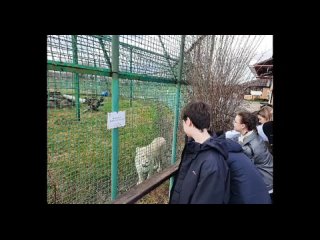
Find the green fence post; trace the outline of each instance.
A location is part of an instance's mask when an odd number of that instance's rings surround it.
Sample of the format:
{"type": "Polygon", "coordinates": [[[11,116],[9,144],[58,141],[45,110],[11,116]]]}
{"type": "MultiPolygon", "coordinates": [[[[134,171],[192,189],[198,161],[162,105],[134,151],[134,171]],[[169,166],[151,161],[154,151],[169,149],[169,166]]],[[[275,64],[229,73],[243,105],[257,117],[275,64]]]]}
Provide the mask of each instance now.
{"type": "MultiPolygon", "coordinates": [[[[133,81],[131,78],[130,83],[130,107],[132,107],[133,90],[133,81]]],[[[130,73],[132,73],[132,48],[130,48],[130,73]]]]}
{"type": "MultiPolygon", "coordinates": [[[[183,65],[184,51],[185,39],[185,35],[182,35],[181,39],[180,52],[179,64],[178,73],[178,80],[176,86],[176,90],[175,109],[175,117],[173,133],[172,148],[172,157],[171,162],[173,165],[176,161],[176,152],[177,138],[179,115],[180,95],[181,84],[182,72],[183,65]]],[[[173,177],[171,177],[170,180],[170,187],[169,194],[173,184],[173,177]]]]}
{"type": "MultiPolygon", "coordinates": [[[[119,35],[113,35],[112,38],[112,112],[118,112],[119,106],[119,81],[118,77],[119,65],[119,35]]],[[[112,131],[112,152],[111,175],[111,196],[112,200],[116,199],[118,190],[118,169],[119,147],[119,133],[118,128],[113,128],[112,131]]]]}
{"type": "MultiPolygon", "coordinates": [[[[95,91],[96,89],[95,94],[97,97],[98,93],[98,86],[97,79],[97,75],[94,76],[95,82],[94,83],[96,87],[96,88],[95,91]]],[[[94,66],[96,69],[96,61],[94,58],[94,66]]]]}
{"type": "MultiPolygon", "coordinates": [[[[75,95],[76,113],[76,118],[79,122],[80,120],[80,104],[79,100],[80,94],[79,77],[79,73],[75,73],[74,75],[75,89],[75,95]]],[[[72,35],[72,41],[73,59],[73,64],[78,64],[77,39],[77,35],[72,35]]]]}

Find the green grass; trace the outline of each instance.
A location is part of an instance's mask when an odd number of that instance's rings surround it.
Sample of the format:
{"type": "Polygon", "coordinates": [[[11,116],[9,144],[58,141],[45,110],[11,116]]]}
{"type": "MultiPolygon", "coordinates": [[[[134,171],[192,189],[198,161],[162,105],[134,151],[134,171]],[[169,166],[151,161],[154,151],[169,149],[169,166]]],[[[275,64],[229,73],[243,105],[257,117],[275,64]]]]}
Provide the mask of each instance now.
{"type": "MultiPolygon", "coordinates": [[[[107,129],[106,113],[111,111],[111,97],[106,97],[104,103],[99,112],[90,112],[82,113],[88,106],[81,103],[81,121],[77,121],[75,107],[71,108],[55,109],[48,109],[47,125],[48,179],[47,198],[49,203],[105,203],[110,201],[111,183],[111,130],[107,129]]],[[[119,111],[126,111],[126,126],[119,129],[119,161],[118,165],[119,169],[119,186],[120,192],[124,191],[136,184],[137,176],[134,164],[135,151],[136,147],[148,144],[156,137],[165,132],[167,139],[172,133],[172,124],[173,114],[168,108],[156,102],[149,102],[142,100],[134,100],[131,109],[129,100],[120,98],[119,111]]]]}

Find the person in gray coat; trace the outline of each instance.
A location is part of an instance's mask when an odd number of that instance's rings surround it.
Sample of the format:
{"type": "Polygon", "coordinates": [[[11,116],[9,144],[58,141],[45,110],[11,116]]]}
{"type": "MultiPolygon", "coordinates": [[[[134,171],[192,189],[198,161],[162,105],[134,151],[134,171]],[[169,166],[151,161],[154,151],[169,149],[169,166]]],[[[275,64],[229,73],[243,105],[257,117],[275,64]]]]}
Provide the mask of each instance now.
{"type": "Polygon", "coordinates": [[[273,157],[266,146],[263,141],[258,135],[256,129],[257,123],[256,116],[250,112],[242,111],[243,112],[238,112],[235,118],[234,123],[234,130],[238,131],[241,134],[237,142],[241,145],[244,152],[251,160],[263,176],[263,179],[267,186],[267,188],[272,200],[273,190],[273,157]]]}

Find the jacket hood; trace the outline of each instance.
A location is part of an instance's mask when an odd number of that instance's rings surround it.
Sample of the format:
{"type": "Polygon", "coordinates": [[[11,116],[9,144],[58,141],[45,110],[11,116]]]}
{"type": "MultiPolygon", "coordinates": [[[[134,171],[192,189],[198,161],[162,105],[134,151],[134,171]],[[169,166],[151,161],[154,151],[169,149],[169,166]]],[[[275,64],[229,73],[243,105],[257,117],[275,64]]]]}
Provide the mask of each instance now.
{"type": "Polygon", "coordinates": [[[216,137],[216,141],[221,141],[225,142],[226,145],[229,152],[242,152],[242,148],[240,144],[235,141],[231,140],[232,139],[227,139],[225,138],[225,134],[223,134],[218,137],[216,137]]]}
{"type": "Polygon", "coordinates": [[[225,159],[225,161],[228,157],[228,149],[226,140],[225,135],[220,135],[222,136],[216,137],[212,136],[202,144],[197,143],[193,140],[189,142],[188,143],[187,151],[191,153],[193,153],[206,150],[210,148],[213,148],[221,153],[225,159]]]}

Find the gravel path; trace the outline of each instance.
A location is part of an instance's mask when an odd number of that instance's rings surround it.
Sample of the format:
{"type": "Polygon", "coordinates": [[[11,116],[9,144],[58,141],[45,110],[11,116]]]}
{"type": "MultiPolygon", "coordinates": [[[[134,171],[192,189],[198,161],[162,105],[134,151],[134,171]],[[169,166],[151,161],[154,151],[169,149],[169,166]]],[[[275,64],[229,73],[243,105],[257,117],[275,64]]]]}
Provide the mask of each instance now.
{"type": "Polygon", "coordinates": [[[260,102],[252,101],[244,101],[243,105],[241,106],[247,110],[247,111],[252,112],[259,110],[261,105],[260,102]]]}

